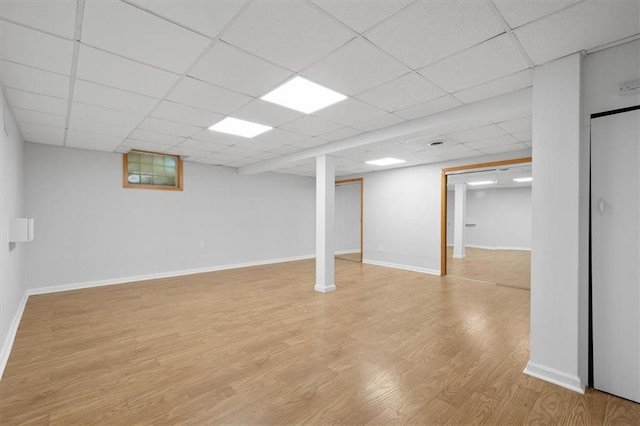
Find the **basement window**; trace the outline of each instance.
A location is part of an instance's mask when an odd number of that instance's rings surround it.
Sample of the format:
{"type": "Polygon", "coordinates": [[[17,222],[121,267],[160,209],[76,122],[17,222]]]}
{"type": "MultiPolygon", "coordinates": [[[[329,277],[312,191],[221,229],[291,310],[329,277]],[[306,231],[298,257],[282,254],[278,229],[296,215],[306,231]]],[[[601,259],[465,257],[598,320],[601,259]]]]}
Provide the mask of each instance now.
{"type": "Polygon", "coordinates": [[[183,191],[183,164],[179,156],[158,153],[139,151],[131,151],[128,153],[123,154],[123,188],[130,188],[183,191]]]}

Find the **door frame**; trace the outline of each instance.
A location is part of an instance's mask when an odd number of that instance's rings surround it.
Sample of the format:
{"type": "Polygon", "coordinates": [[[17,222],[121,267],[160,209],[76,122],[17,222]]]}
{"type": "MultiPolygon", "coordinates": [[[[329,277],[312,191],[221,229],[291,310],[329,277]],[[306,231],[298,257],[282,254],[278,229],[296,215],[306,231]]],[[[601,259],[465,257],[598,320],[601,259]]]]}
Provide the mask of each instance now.
{"type": "Polygon", "coordinates": [[[513,159],[480,163],[470,164],[443,168],[441,174],[441,251],[440,272],[440,276],[445,276],[447,268],[447,183],[447,174],[454,172],[484,168],[533,162],[532,161],[532,157],[522,157],[513,159]]]}
{"type": "Polygon", "coordinates": [[[363,244],[364,238],[363,239],[364,231],[363,222],[364,216],[364,178],[360,177],[361,178],[354,178],[339,180],[335,180],[335,186],[350,184],[360,183],[360,257],[359,262],[362,263],[363,261],[363,252],[364,248],[363,244]]]}

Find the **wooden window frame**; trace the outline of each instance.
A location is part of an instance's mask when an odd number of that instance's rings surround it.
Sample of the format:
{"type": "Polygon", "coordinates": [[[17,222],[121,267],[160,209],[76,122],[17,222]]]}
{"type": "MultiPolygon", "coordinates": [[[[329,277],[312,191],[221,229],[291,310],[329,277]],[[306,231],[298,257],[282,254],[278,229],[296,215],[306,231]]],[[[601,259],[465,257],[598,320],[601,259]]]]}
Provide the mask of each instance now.
{"type": "Polygon", "coordinates": [[[169,191],[183,191],[183,162],[179,156],[170,154],[147,151],[136,150],[132,150],[123,154],[123,188],[134,189],[158,190],[169,191]],[[147,185],[137,184],[132,184],[128,182],[128,155],[133,152],[136,153],[157,155],[173,157],[176,158],[177,176],[177,182],[176,186],[147,185]]]}

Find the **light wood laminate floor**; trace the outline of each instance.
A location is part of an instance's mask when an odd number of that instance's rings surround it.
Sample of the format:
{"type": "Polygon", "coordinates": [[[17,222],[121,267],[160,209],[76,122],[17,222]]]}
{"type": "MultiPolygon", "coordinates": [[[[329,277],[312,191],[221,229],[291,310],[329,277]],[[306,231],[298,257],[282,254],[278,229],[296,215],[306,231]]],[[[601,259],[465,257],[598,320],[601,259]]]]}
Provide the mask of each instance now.
{"type": "Polygon", "coordinates": [[[466,278],[526,289],[530,289],[530,274],[531,252],[522,250],[492,250],[468,247],[465,248],[465,259],[453,259],[453,247],[447,247],[447,274],[455,277],[466,278]]]}
{"type": "Polygon", "coordinates": [[[343,261],[336,262],[338,291],[327,294],[314,293],[314,261],[286,263],[30,297],[0,389],[0,425],[27,424],[300,424],[373,424],[396,423],[427,424],[640,424],[640,405],[594,391],[581,395],[522,374],[528,358],[529,291],[343,261]]]}

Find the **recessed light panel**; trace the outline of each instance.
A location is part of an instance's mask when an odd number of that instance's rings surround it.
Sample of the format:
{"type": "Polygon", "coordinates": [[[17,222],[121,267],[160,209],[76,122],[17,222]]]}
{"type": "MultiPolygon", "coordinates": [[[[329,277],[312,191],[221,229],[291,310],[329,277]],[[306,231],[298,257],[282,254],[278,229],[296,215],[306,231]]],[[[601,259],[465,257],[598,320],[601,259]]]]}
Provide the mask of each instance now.
{"type": "Polygon", "coordinates": [[[209,130],[240,136],[248,138],[252,138],[267,131],[272,129],[272,127],[230,117],[228,117],[209,127],[209,130]]]}
{"type": "Polygon", "coordinates": [[[347,98],[346,96],[327,88],[298,76],[271,91],[260,99],[273,103],[298,111],[309,114],[341,101],[347,98]]]}
{"type": "Polygon", "coordinates": [[[404,160],[389,157],[381,159],[366,161],[366,164],[374,165],[379,166],[385,166],[399,164],[407,162],[404,160]]]}
{"type": "Polygon", "coordinates": [[[480,181],[468,182],[468,185],[476,186],[481,185],[487,185],[494,184],[497,182],[494,180],[488,180],[484,181],[480,181]]]}
{"type": "Polygon", "coordinates": [[[521,178],[515,178],[512,180],[519,183],[532,182],[532,177],[523,177],[521,178]]]}

